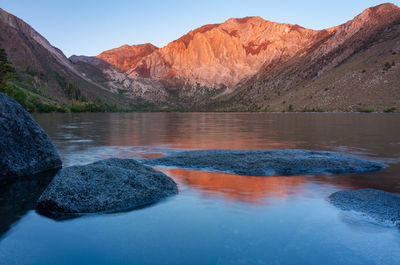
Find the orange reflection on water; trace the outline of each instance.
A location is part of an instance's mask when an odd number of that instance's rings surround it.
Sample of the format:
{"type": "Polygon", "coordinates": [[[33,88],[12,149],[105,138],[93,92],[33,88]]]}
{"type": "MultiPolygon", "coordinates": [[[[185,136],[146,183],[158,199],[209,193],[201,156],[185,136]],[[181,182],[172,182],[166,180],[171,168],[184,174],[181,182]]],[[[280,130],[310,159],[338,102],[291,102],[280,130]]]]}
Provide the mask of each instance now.
{"type": "Polygon", "coordinates": [[[221,197],[230,201],[238,201],[253,204],[268,204],[265,199],[272,198],[285,198],[290,194],[303,192],[306,181],[306,177],[300,176],[269,176],[265,177],[249,176],[244,176],[218,172],[209,172],[196,170],[176,169],[157,168],[174,179],[179,184],[202,191],[202,195],[208,197],[221,197]]]}
{"type": "Polygon", "coordinates": [[[393,174],[390,169],[395,167],[390,168],[379,172],[339,175],[314,175],[304,176],[300,175],[290,176],[266,176],[262,177],[256,176],[246,176],[217,172],[210,172],[198,170],[156,168],[173,178],[181,187],[180,191],[184,192],[186,187],[192,188],[200,192],[203,197],[212,198],[221,198],[228,201],[249,203],[247,204],[268,205],[272,204],[267,199],[284,199],[291,195],[309,196],[308,189],[316,189],[306,184],[317,184],[319,191],[323,193],[327,196],[335,191],[343,189],[354,189],[371,188],[380,189],[397,192],[395,186],[388,186],[393,182],[388,182],[393,174]],[[379,178],[381,182],[377,183],[375,178],[379,178]]]}
{"type": "Polygon", "coordinates": [[[159,158],[165,156],[161,153],[145,152],[140,152],[142,153],[137,153],[135,157],[140,158],[150,159],[153,158],[159,158]]]}

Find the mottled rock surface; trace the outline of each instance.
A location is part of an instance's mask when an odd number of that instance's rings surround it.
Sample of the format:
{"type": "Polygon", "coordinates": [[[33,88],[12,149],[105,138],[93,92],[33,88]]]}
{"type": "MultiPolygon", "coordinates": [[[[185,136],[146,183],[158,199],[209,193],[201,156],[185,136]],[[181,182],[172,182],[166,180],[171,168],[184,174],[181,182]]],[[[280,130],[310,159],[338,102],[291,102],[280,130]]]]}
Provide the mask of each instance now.
{"type": "Polygon", "coordinates": [[[78,214],[91,213],[103,213],[124,211],[142,207],[156,202],[171,195],[178,194],[176,183],[170,178],[162,173],[131,159],[123,159],[111,158],[113,159],[102,160],[88,165],[67,167],[59,171],[51,183],[38,200],[37,208],[42,214],[56,218],[70,217],[78,214]]]}
{"type": "Polygon", "coordinates": [[[213,171],[220,171],[242,175],[260,176],[275,175],[290,175],[313,174],[339,174],[361,172],[369,172],[379,170],[385,167],[385,165],[370,161],[359,159],[355,157],[332,152],[314,151],[295,149],[280,149],[278,150],[212,150],[184,151],[173,153],[161,158],[144,160],[144,164],[208,170],[213,171]]]}
{"type": "Polygon", "coordinates": [[[397,225],[400,225],[400,194],[392,193],[374,189],[361,189],[359,190],[346,190],[335,192],[329,196],[330,202],[337,207],[346,211],[356,211],[367,215],[379,221],[386,222],[391,222],[397,225]]]}
{"type": "Polygon", "coordinates": [[[42,172],[61,168],[62,163],[58,154],[48,135],[43,130],[23,108],[20,104],[4,94],[0,93],[0,181],[7,181],[19,177],[37,174],[42,172]]]}

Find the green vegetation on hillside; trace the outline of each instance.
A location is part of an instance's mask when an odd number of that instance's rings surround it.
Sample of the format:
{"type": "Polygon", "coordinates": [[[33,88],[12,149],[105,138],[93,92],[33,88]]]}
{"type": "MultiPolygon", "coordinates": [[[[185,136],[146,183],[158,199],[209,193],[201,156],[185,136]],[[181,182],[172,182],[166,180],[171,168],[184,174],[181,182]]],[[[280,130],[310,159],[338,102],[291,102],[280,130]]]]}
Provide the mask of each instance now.
{"type": "Polygon", "coordinates": [[[81,91],[77,85],[73,83],[68,80],[63,76],[56,72],[54,72],[54,74],[55,78],[60,86],[63,90],[68,99],[81,102],[87,102],[87,99],[82,95],[81,91]]]}
{"type": "Polygon", "coordinates": [[[12,98],[22,105],[27,111],[32,112],[47,112],[60,111],[65,112],[69,109],[65,106],[61,106],[54,104],[50,104],[42,103],[39,97],[28,92],[23,89],[18,87],[14,84],[9,83],[17,78],[17,73],[15,69],[12,65],[8,60],[8,56],[4,49],[0,48],[0,92],[4,93],[12,98]]]}
{"type": "Polygon", "coordinates": [[[366,113],[372,113],[375,111],[371,109],[363,109],[359,108],[357,111],[357,112],[366,113]]]}
{"type": "Polygon", "coordinates": [[[67,112],[69,108],[65,105],[60,106],[55,104],[50,104],[42,103],[39,97],[23,90],[12,84],[6,84],[0,86],[0,92],[4,93],[12,98],[22,105],[27,111],[32,112],[67,112]]]}
{"type": "Polygon", "coordinates": [[[7,54],[4,49],[0,48],[0,86],[3,87],[7,82],[7,81],[11,80],[15,78],[15,69],[12,65],[8,60],[8,58],[7,54]]]}
{"type": "Polygon", "coordinates": [[[86,99],[82,94],[78,86],[56,72],[54,72],[55,78],[67,97],[72,103],[69,105],[63,104],[51,103],[53,100],[47,96],[42,94],[40,90],[28,85],[36,76],[42,81],[47,81],[47,76],[46,75],[33,68],[28,68],[23,71],[17,71],[12,65],[8,58],[6,51],[0,47],[0,92],[4,93],[15,100],[25,108],[28,112],[120,112],[143,111],[156,111],[154,105],[150,104],[143,104],[128,106],[120,106],[114,103],[113,104],[105,103],[99,101],[93,102],[86,99]]]}

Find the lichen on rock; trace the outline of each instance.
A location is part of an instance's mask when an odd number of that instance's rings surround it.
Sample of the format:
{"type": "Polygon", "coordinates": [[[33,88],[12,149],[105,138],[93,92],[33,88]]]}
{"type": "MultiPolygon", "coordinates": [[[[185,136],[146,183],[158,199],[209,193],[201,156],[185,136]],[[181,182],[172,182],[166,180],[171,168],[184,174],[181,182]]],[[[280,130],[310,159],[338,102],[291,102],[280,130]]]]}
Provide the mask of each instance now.
{"type": "Polygon", "coordinates": [[[400,194],[392,193],[380,190],[372,189],[361,189],[359,190],[345,190],[336,192],[330,195],[329,199],[332,204],[342,210],[347,211],[353,211],[365,214],[381,222],[389,222],[400,227],[400,194]]]}
{"type": "Polygon", "coordinates": [[[89,213],[108,213],[125,211],[143,207],[147,205],[152,204],[178,192],[176,183],[169,177],[162,173],[131,159],[124,159],[113,158],[99,161],[87,165],[67,167],[59,171],[50,184],[38,200],[37,208],[39,212],[47,216],[55,218],[67,218],[89,213]]]}
{"type": "Polygon", "coordinates": [[[360,159],[353,156],[332,152],[295,149],[278,149],[276,150],[209,150],[187,151],[174,152],[169,154],[164,157],[144,160],[144,163],[150,165],[167,166],[194,169],[213,171],[218,171],[243,175],[257,176],[280,175],[324,174],[340,174],[362,172],[370,172],[382,169],[386,166],[376,162],[360,159]]]}

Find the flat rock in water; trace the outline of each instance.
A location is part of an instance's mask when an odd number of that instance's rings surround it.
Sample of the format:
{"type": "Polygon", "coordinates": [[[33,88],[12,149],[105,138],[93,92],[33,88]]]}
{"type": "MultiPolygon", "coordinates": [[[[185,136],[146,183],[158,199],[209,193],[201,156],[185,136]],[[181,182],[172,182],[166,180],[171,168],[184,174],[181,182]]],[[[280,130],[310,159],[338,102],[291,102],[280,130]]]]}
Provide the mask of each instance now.
{"type": "Polygon", "coordinates": [[[361,159],[349,155],[345,155],[333,152],[315,151],[295,149],[278,149],[276,150],[207,150],[174,152],[164,157],[151,159],[143,160],[144,164],[163,166],[226,172],[242,175],[258,176],[279,175],[323,174],[337,174],[378,171],[386,166],[379,163],[361,159]]]}
{"type": "Polygon", "coordinates": [[[8,181],[20,177],[29,175],[33,175],[47,171],[61,168],[62,164],[61,160],[56,150],[49,137],[43,130],[23,108],[20,104],[4,94],[0,93],[0,181],[8,181]]]}
{"type": "Polygon", "coordinates": [[[329,196],[330,202],[335,206],[342,210],[349,211],[353,211],[365,214],[379,221],[386,222],[391,222],[396,225],[400,225],[400,194],[392,193],[374,189],[362,189],[358,190],[346,190],[335,192],[329,196]]]}
{"type": "Polygon", "coordinates": [[[86,213],[105,213],[125,211],[143,207],[156,202],[168,196],[177,194],[178,192],[176,183],[169,177],[162,173],[131,159],[123,159],[111,158],[113,159],[102,160],[88,165],[67,167],[59,171],[50,184],[38,200],[37,208],[39,212],[47,216],[55,218],[65,218],[77,216],[86,213]]]}

